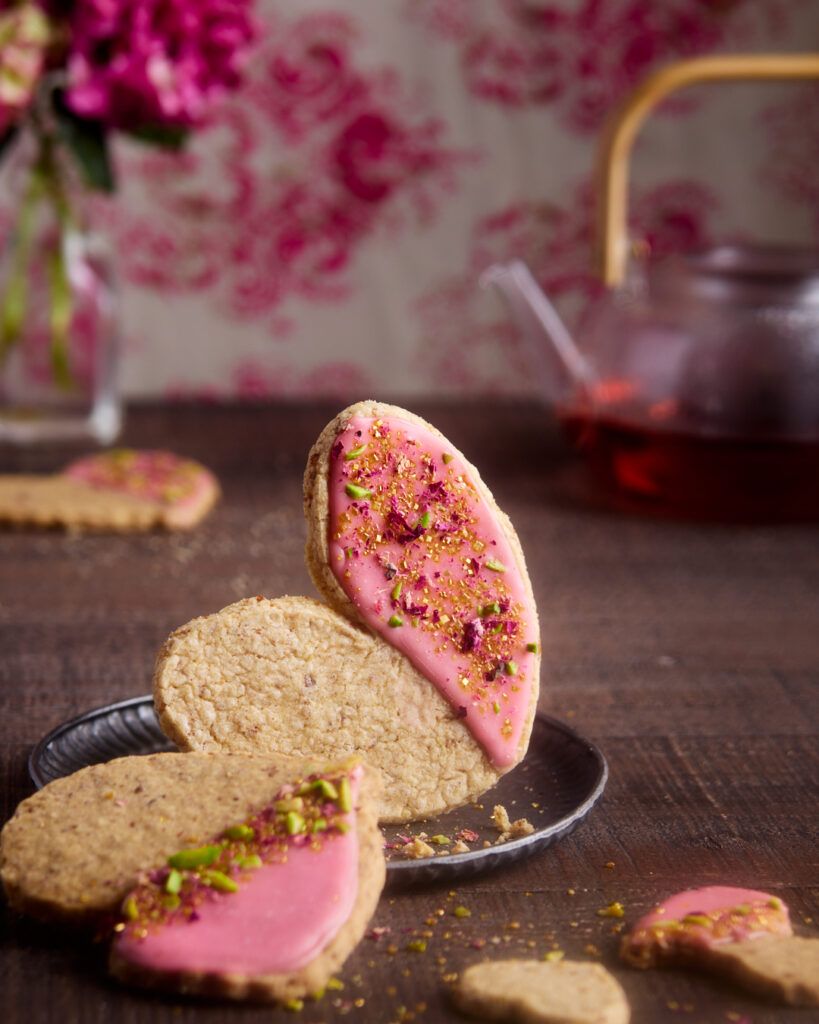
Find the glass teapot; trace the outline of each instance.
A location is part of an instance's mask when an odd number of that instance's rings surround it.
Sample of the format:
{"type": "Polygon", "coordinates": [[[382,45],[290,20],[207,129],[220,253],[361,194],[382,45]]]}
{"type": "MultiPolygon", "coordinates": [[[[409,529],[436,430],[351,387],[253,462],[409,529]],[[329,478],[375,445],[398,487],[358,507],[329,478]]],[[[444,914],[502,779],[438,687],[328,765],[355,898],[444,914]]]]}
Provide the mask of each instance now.
{"type": "Polygon", "coordinates": [[[521,327],[544,395],[553,403],[560,420],[604,488],[657,509],[708,518],[752,520],[819,518],[819,250],[763,245],[728,245],[657,261],[627,260],[626,203],[629,152],[640,123],[656,104],[676,87],[703,80],[819,78],[819,54],[697,58],[672,64],[653,75],[632,93],[604,136],[600,151],[600,253],[602,277],[609,290],[592,315],[580,345],[576,343],[524,264],[517,262],[489,267],[482,280],[500,287],[521,327]]]}

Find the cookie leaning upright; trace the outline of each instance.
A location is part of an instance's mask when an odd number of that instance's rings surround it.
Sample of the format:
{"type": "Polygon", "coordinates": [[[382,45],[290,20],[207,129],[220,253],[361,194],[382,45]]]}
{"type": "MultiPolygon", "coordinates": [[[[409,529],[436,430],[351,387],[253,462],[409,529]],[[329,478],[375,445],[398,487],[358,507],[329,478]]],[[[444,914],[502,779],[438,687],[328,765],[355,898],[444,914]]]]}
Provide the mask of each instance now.
{"type": "Polygon", "coordinates": [[[501,513],[473,467],[438,432],[410,413],[388,406],[364,403],[345,412],[326,429],[311,453],[306,476],[307,564],[327,603],[301,597],[248,598],[174,630],[158,653],[153,680],[154,702],[163,732],[183,750],[254,752],[336,759],[360,754],[384,779],[380,820],[398,822],[428,817],[464,804],[487,790],[525,756],[538,699],[539,647],[537,615],[519,543],[507,518],[501,513]]]}
{"type": "MultiPolygon", "coordinates": [[[[401,652],[416,671],[415,707],[434,718],[428,771],[441,764],[444,777],[480,752],[483,762],[481,789],[463,794],[467,800],[524,758],[538,699],[540,652],[537,612],[521,546],[510,520],[499,508],[475,467],[436,429],[407,410],[367,400],[345,409],[325,428],[310,453],[304,480],[308,568],[318,589],[330,605],[401,652]]],[[[415,736],[393,752],[397,762],[411,753],[415,736]]]]}

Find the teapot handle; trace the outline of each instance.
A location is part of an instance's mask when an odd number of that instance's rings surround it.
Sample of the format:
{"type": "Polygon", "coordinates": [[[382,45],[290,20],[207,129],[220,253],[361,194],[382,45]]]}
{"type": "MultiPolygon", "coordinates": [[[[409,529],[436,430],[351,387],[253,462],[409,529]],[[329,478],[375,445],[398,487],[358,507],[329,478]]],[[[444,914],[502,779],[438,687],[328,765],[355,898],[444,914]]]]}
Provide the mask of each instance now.
{"type": "Polygon", "coordinates": [[[709,81],[763,80],[787,80],[819,77],[819,54],[776,54],[719,55],[679,61],[662,68],[648,77],[630,93],[604,129],[598,150],[598,256],[601,278],[607,286],[619,285],[624,279],[628,252],[627,225],[627,190],[630,153],[636,135],[644,120],[657,104],[671,92],[686,85],[709,81]]]}

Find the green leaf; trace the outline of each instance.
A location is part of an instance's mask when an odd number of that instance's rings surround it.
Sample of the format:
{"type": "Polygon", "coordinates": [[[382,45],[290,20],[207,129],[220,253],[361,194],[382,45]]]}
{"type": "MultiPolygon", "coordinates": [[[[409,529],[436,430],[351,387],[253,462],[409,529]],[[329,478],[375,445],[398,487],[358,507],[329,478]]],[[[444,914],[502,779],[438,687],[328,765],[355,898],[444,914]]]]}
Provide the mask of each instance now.
{"type": "Polygon", "coordinates": [[[55,91],[53,107],[61,139],[72,153],[76,159],[85,182],[91,188],[109,193],[115,191],[115,179],[108,151],[106,130],[101,122],[80,118],[67,108],[61,93],[55,91]]]}
{"type": "Polygon", "coordinates": [[[173,150],[181,150],[186,143],[189,134],[188,130],[182,127],[173,127],[157,125],[147,125],[128,131],[130,136],[139,141],[173,150]]]}
{"type": "Polygon", "coordinates": [[[17,125],[13,125],[8,128],[0,136],[0,159],[3,155],[17,137],[19,130],[17,125]]]}

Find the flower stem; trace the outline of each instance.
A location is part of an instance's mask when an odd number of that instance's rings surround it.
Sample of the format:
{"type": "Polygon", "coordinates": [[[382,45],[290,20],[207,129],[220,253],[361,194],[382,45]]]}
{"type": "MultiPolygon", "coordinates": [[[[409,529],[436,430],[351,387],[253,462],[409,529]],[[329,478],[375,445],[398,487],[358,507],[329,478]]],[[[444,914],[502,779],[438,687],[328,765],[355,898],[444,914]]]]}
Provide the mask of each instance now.
{"type": "Polygon", "coordinates": [[[13,260],[10,276],[4,292],[0,309],[0,360],[4,359],[10,349],[20,339],[28,303],[28,272],[33,246],[37,208],[46,191],[42,176],[36,168],[32,170],[19,215],[16,235],[13,245],[13,260]]]}
{"type": "Polygon", "coordinates": [[[73,299],[68,271],[67,249],[70,237],[75,225],[75,219],[64,183],[57,145],[47,129],[40,132],[42,145],[41,156],[42,172],[47,185],[47,198],[51,202],[57,225],[57,237],[55,246],[48,256],[48,272],[51,294],[51,301],[49,318],[51,339],[51,361],[56,383],[65,390],[71,390],[74,386],[69,359],[69,335],[73,313],[73,299]]]}
{"type": "Polygon", "coordinates": [[[63,389],[70,390],[74,384],[68,357],[68,338],[72,315],[72,298],[65,257],[65,246],[62,237],[48,259],[48,270],[51,288],[50,326],[51,330],[51,360],[56,382],[63,389]]]}
{"type": "Polygon", "coordinates": [[[76,221],[64,182],[57,144],[34,106],[31,122],[38,146],[37,157],[32,167],[19,215],[13,248],[11,272],[0,302],[0,362],[21,338],[29,306],[29,278],[34,265],[38,215],[42,203],[48,204],[53,212],[57,229],[56,245],[47,253],[45,267],[50,289],[49,325],[52,368],[56,385],[65,390],[71,390],[75,384],[71,371],[69,356],[69,340],[73,311],[73,297],[68,269],[67,248],[76,221]]]}

